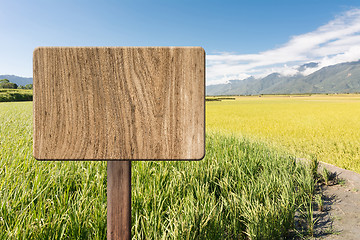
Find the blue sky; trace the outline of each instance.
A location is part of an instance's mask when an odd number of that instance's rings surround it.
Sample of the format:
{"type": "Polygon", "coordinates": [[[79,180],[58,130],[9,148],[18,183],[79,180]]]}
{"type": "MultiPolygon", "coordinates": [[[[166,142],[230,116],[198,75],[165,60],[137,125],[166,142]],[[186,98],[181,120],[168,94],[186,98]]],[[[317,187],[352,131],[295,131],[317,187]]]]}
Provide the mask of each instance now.
{"type": "MultiPolygon", "coordinates": [[[[242,79],[251,75],[262,76],[277,71],[283,74],[294,74],[298,65],[312,61],[318,61],[320,67],[344,61],[352,61],[360,57],[360,1],[331,0],[267,1],[254,0],[250,1],[215,1],[211,0],[203,1],[192,0],[164,1],[155,0],[151,1],[85,1],[73,0],[69,1],[37,0],[28,1],[22,0],[0,1],[0,74],[11,74],[28,77],[32,77],[32,51],[39,46],[202,46],[207,54],[207,84],[221,83],[231,79],[242,79]]],[[[316,69],[308,69],[308,74],[316,69]]]]}

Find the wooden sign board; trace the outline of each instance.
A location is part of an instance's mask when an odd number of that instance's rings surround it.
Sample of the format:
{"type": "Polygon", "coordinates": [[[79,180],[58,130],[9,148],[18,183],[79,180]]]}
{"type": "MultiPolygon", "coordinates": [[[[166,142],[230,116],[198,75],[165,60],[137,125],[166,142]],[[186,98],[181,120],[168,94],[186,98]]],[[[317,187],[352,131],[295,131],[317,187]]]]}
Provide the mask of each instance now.
{"type": "Polygon", "coordinates": [[[39,160],[199,160],[203,158],[205,150],[205,52],[201,47],[42,47],[35,49],[33,58],[34,76],[34,157],[39,160]]]}

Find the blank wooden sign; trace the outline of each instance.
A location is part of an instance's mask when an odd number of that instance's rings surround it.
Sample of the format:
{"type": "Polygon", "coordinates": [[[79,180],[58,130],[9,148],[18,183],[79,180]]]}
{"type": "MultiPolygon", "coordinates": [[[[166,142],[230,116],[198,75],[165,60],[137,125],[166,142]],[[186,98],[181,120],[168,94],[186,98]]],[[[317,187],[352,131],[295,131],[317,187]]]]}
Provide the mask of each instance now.
{"type": "Polygon", "coordinates": [[[204,139],[205,129],[205,104],[205,51],[199,47],[40,47],[35,50],[33,58],[34,74],[34,156],[39,160],[201,160],[205,153],[204,139]]]}

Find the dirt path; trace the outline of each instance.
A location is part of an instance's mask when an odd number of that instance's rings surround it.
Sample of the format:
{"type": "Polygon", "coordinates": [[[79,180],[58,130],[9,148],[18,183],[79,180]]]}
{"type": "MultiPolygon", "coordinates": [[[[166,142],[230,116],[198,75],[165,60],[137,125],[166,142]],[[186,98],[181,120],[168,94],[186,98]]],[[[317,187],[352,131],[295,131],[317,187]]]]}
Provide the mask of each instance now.
{"type": "Polygon", "coordinates": [[[323,205],[323,211],[314,211],[314,217],[318,219],[314,227],[314,237],[310,239],[324,239],[329,240],[338,239],[355,240],[360,239],[360,174],[348,170],[342,169],[332,165],[324,163],[320,163],[320,170],[323,166],[332,173],[336,174],[337,178],[343,180],[336,184],[327,186],[325,185],[321,186],[323,205]]]}

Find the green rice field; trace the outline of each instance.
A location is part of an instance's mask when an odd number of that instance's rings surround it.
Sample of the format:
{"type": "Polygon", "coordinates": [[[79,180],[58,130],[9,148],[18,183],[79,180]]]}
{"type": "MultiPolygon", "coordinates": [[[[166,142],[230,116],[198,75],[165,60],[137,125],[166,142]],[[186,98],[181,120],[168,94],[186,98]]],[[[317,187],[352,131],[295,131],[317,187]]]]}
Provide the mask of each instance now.
{"type": "MultiPolygon", "coordinates": [[[[310,234],[314,222],[312,218],[312,202],[314,194],[314,165],[295,164],[295,156],[288,151],[269,144],[254,123],[246,125],[256,118],[256,111],[263,116],[257,116],[269,125],[266,115],[272,111],[262,112],[259,107],[266,109],[279,103],[286,104],[276,99],[267,101],[255,99],[237,100],[206,103],[207,117],[206,156],[202,161],[160,162],[132,162],[132,239],[278,239],[293,235],[310,234]],[[294,216],[296,212],[306,219],[308,225],[303,232],[295,228],[294,216]],[[241,132],[241,126],[248,126],[248,132],[241,132]],[[224,118],[229,113],[228,120],[224,118]]],[[[32,156],[32,102],[0,103],[0,239],[106,239],[106,162],[38,162],[32,156]]]]}

